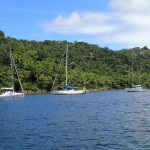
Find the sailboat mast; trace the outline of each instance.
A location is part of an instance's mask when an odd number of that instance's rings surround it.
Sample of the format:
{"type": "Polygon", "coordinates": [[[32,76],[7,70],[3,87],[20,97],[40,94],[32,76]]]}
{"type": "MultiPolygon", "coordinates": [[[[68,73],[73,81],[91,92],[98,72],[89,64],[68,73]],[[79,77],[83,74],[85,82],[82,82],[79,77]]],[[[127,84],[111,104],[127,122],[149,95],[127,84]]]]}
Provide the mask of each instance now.
{"type": "Polygon", "coordinates": [[[132,88],[133,86],[133,78],[134,80],[133,73],[133,58],[132,61],[132,88]]]}
{"type": "Polygon", "coordinates": [[[12,55],[11,48],[9,46],[10,51],[10,55],[11,67],[11,76],[12,80],[11,78],[13,89],[13,93],[14,91],[14,79],[13,81],[14,77],[13,72],[13,68],[12,55]]]}
{"type": "Polygon", "coordinates": [[[67,68],[68,62],[68,46],[67,44],[66,51],[66,84],[67,86],[68,75],[67,77],[68,72],[67,68]]]}

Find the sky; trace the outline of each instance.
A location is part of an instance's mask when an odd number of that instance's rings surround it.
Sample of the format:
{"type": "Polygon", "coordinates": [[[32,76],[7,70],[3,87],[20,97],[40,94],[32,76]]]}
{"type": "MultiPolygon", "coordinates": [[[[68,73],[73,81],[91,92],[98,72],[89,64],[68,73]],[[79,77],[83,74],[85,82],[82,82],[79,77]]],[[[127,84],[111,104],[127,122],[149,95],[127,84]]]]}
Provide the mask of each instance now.
{"type": "Polygon", "coordinates": [[[85,42],[91,44],[95,44],[101,47],[108,47],[113,50],[118,50],[126,48],[141,47],[141,48],[145,46],[150,47],[150,0],[41,0],[1,0],[0,7],[0,30],[4,32],[5,36],[13,37],[17,39],[32,40],[40,41],[49,40],[63,41],[66,40],[69,42],[85,42]]]}

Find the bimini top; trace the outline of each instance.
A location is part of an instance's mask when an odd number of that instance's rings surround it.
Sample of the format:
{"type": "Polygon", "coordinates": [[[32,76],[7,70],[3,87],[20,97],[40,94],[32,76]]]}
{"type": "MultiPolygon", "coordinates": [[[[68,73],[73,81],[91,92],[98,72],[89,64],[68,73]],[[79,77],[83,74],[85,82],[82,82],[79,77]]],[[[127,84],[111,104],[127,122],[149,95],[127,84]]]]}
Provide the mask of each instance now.
{"type": "Polygon", "coordinates": [[[69,85],[65,85],[65,88],[68,89],[77,89],[77,87],[74,87],[69,85]]]}
{"type": "Polygon", "coordinates": [[[0,89],[3,90],[13,90],[13,87],[10,88],[4,87],[0,89]]]}

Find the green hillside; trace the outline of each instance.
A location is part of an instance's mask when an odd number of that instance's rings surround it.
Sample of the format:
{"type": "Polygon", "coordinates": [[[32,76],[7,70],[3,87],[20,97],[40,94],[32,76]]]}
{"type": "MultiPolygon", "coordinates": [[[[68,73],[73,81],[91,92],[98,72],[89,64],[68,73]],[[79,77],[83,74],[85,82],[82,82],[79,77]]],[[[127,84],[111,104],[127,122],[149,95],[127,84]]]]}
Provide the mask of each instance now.
{"type": "MultiPolygon", "coordinates": [[[[59,66],[61,61],[58,77],[56,83],[55,89],[62,88],[65,84],[65,58],[64,53],[67,44],[69,46],[69,50],[68,71],[69,72],[68,79],[69,84],[80,87],[86,86],[86,88],[91,90],[98,89],[122,89],[126,87],[131,86],[132,82],[132,75],[134,78],[134,84],[140,84],[146,88],[150,88],[150,50],[145,46],[142,48],[137,47],[132,49],[125,49],[117,51],[113,51],[106,47],[104,48],[100,47],[97,45],[93,45],[83,42],[76,42],[72,43],[65,41],[51,41],[47,40],[43,41],[36,41],[20,40],[13,38],[9,37],[5,37],[4,33],[0,30],[0,87],[6,86],[10,86],[10,68],[9,51],[8,46],[10,46],[12,50],[15,61],[19,74],[24,90],[29,90],[34,91],[45,90],[50,91],[57,72],[59,66]],[[131,68],[133,62],[133,73],[131,68]]],[[[15,78],[15,88],[19,90],[18,82],[15,78]]]]}

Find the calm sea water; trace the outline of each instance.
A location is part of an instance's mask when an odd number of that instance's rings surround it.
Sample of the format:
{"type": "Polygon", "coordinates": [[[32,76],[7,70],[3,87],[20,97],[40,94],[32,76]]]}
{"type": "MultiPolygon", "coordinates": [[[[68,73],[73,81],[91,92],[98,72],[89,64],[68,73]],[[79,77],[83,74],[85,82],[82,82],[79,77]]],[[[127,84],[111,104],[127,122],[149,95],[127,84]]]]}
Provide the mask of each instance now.
{"type": "Polygon", "coordinates": [[[44,94],[30,95],[25,95],[25,97],[20,99],[6,100],[0,100],[0,149],[3,150],[114,150],[118,149],[125,150],[150,150],[150,91],[135,93],[130,93],[123,91],[114,91],[92,92],[81,95],[69,95],[65,96],[61,95],[44,94]]]}

